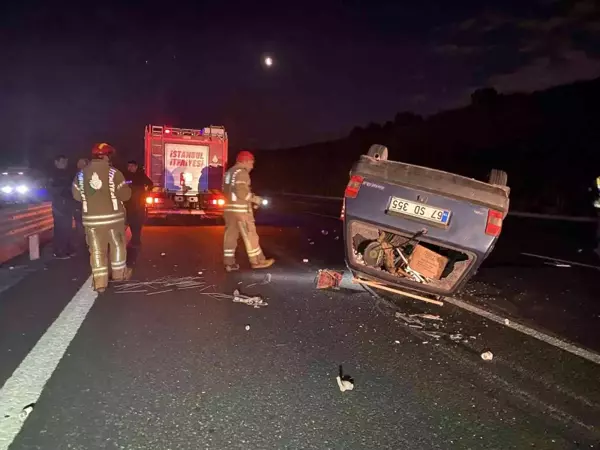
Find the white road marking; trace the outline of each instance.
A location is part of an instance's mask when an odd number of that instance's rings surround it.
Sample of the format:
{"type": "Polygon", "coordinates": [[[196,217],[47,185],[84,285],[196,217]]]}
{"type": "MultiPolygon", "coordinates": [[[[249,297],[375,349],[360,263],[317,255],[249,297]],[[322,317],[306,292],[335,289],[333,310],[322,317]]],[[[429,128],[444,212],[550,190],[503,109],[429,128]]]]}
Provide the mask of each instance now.
{"type": "Polygon", "coordinates": [[[586,264],[573,261],[565,260],[557,258],[550,257],[542,255],[535,254],[523,252],[521,254],[523,255],[541,259],[563,263],[573,265],[600,270],[600,266],[586,264]]]}
{"type": "Polygon", "coordinates": [[[7,450],[23,426],[26,418],[20,415],[24,408],[29,405],[37,402],[47,382],[59,363],[95,301],[97,294],[91,287],[92,281],[90,277],[67,305],[0,390],[0,450],[7,450]]]}
{"type": "Polygon", "coordinates": [[[449,297],[444,297],[444,301],[464,309],[493,321],[551,345],[600,365],[600,354],[594,352],[580,347],[552,336],[513,321],[513,319],[500,316],[496,314],[455,298],[449,297]]]}

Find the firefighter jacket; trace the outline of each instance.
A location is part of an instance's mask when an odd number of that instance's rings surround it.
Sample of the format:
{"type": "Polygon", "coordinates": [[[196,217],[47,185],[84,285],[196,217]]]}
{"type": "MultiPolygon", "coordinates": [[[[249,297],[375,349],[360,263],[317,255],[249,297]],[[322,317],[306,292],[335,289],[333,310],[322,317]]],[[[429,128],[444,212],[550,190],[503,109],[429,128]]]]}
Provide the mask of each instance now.
{"type": "Polygon", "coordinates": [[[251,189],[251,181],[249,171],[239,164],[236,164],[225,173],[223,192],[225,196],[225,202],[224,211],[235,213],[252,213],[252,203],[253,195],[251,189]]]}
{"type": "Polygon", "coordinates": [[[108,161],[96,159],[91,161],[89,165],[82,170],[78,172],[72,185],[72,193],[74,198],[82,203],[82,222],[85,227],[101,227],[124,223],[125,211],[123,203],[131,198],[131,190],[122,173],[110,165],[108,161]]]}

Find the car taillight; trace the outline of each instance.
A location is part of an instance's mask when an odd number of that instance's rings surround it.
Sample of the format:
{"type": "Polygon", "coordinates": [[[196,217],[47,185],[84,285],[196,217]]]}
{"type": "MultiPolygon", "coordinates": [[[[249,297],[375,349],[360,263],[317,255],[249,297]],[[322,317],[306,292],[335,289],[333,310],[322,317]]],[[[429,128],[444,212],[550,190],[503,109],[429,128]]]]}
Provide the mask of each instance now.
{"type": "Polygon", "coordinates": [[[503,219],[504,214],[502,212],[493,210],[488,210],[487,222],[485,232],[488,236],[489,235],[496,237],[500,235],[502,227],[503,219]]]}
{"type": "Polygon", "coordinates": [[[362,183],[364,179],[362,176],[357,175],[353,175],[350,179],[346,188],[345,193],[345,198],[356,198],[360,189],[362,183]]]}

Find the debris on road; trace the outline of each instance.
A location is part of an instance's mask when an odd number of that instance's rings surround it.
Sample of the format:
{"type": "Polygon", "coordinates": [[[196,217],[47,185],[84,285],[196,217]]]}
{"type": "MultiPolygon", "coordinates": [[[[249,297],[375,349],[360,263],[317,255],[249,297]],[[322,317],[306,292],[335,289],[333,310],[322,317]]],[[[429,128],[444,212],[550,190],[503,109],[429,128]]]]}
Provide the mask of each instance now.
{"type": "Polygon", "coordinates": [[[248,325],[245,326],[246,331],[250,330],[250,326],[248,325]]]}
{"type": "Polygon", "coordinates": [[[570,265],[572,264],[560,263],[556,261],[552,261],[550,262],[545,262],[544,264],[556,267],[563,268],[569,268],[573,267],[570,265]]]}
{"type": "Polygon", "coordinates": [[[327,230],[323,230],[320,232],[324,235],[328,235],[328,231],[327,230]]]}
{"type": "Polygon", "coordinates": [[[418,295],[414,294],[387,286],[377,282],[369,281],[362,279],[353,278],[352,282],[365,285],[397,294],[403,296],[409,297],[429,303],[435,304],[439,306],[443,306],[443,302],[418,295]]]}
{"type": "Polygon", "coordinates": [[[353,390],[354,386],[354,385],[351,381],[343,379],[339,376],[337,376],[336,379],[341,392],[344,392],[348,390],[353,390]]]}
{"type": "Polygon", "coordinates": [[[343,277],[343,273],[337,271],[326,269],[319,270],[315,279],[316,287],[318,289],[329,289],[327,288],[339,289],[339,287],[343,277]]]}
{"type": "Polygon", "coordinates": [[[31,403],[23,408],[23,409],[19,415],[20,420],[25,421],[31,412],[32,412],[35,405],[35,403],[31,403]]]}
{"type": "Polygon", "coordinates": [[[336,380],[341,392],[344,392],[348,390],[353,390],[354,386],[354,380],[350,377],[346,375],[343,374],[343,369],[341,365],[339,367],[339,373],[337,377],[336,376],[336,380]]]}
{"type": "Polygon", "coordinates": [[[272,275],[269,273],[267,273],[263,280],[259,283],[253,283],[245,287],[247,288],[255,286],[259,284],[261,285],[265,285],[270,283],[272,278],[272,275]]]}
{"type": "Polygon", "coordinates": [[[185,277],[166,276],[152,281],[137,281],[115,282],[115,291],[120,294],[127,293],[147,293],[147,295],[152,295],[172,291],[175,289],[181,290],[186,289],[203,288],[203,290],[211,287],[200,277],[189,276],[185,277]]]}
{"type": "Polygon", "coordinates": [[[308,263],[309,261],[309,260],[305,258],[304,260],[303,258],[303,261],[304,263],[308,263]]]}
{"type": "Polygon", "coordinates": [[[241,294],[239,290],[236,289],[233,293],[233,302],[243,303],[256,308],[260,308],[262,306],[269,306],[260,296],[249,296],[241,294]]]}
{"type": "Polygon", "coordinates": [[[486,361],[490,361],[493,359],[493,355],[492,352],[488,351],[485,352],[481,354],[481,358],[486,361]]]}
{"type": "Polygon", "coordinates": [[[425,319],[433,320],[438,321],[443,321],[443,319],[438,315],[434,315],[425,313],[423,314],[414,314],[410,315],[411,319],[413,317],[419,317],[425,319]]]}
{"type": "Polygon", "coordinates": [[[166,256],[166,254],[167,253],[163,252],[162,251],[161,256],[166,256]]]}

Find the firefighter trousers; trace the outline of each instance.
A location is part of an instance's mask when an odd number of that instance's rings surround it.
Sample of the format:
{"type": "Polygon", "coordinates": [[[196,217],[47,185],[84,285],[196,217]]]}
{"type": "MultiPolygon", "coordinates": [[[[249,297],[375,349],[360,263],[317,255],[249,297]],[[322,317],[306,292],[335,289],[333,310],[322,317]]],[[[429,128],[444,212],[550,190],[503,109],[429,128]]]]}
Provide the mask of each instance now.
{"type": "Polygon", "coordinates": [[[238,241],[241,234],[250,264],[253,265],[263,262],[265,258],[259,243],[259,238],[256,228],[253,213],[240,213],[225,211],[224,214],[225,225],[224,242],[224,265],[232,265],[236,263],[235,256],[238,241]]]}
{"type": "Polygon", "coordinates": [[[109,279],[109,268],[108,255],[110,252],[110,268],[112,272],[112,279],[117,281],[125,279],[126,273],[126,247],[125,226],[123,221],[119,223],[85,228],[86,234],[86,239],[90,254],[90,263],[92,272],[94,289],[103,289],[107,287],[109,279]]]}

